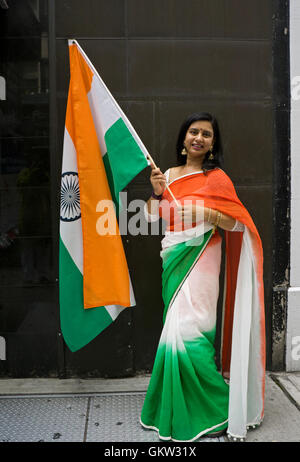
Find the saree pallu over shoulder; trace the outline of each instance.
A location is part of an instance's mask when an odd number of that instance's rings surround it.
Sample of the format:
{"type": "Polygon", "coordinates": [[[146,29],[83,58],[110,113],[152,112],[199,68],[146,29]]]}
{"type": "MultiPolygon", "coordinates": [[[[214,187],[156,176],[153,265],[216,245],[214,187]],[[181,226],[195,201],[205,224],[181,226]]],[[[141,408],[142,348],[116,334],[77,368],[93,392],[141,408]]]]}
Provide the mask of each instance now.
{"type": "MultiPolygon", "coordinates": [[[[221,169],[217,168],[206,173],[186,175],[171,182],[169,186],[177,200],[182,201],[186,198],[199,199],[203,200],[205,206],[214,208],[246,225],[244,232],[225,232],[226,249],[225,268],[225,278],[223,304],[222,341],[221,351],[222,365],[222,373],[230,376],[228,420],[228,434],[233,437],[245,438],[247,431],[247,427],[260,424],[264,414],[265,373],[265,319],[263,273],[263,253],[261,239],[250,215],[239,199],[230,178],[221,169]]],[[[172,203],[172,198],[166,189],[163,198],[172,203]]],[[[172,230],[172,222],[168,228],[172,230]]]]}

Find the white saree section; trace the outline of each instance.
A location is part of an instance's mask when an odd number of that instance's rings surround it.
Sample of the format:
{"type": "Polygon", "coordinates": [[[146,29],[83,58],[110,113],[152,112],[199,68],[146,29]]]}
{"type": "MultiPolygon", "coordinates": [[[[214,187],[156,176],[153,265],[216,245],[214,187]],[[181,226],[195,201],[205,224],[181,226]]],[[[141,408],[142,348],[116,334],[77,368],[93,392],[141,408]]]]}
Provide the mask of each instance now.
{"type": "Polygon", "coordinates": [[[188,241],[194,238],[205,234],[205,233],[213,228],[211,224],[204,222],[192,228],[190,228],[180,231],[174,232],[176,231],[166,231],[164,237],[161,242],[162,251],[171,246],[177,244],[188,241]]]}
{"type": "MultiPolygon", "coordinates": [[[[176,343],[178,349],[184,349],[183,341],[192,340],[201,337],[203,332],[210,332],[215,328],[216,322],[216,312],[219,290],[219,276],[221,260],[221,238],[218,237],[216,244],[207,246],[200,258],[196,260],[195,264],[191,269],[180,288],[171,301],[168,313],[168,323],[167,320],[162,333],[162,339],[166,342],[176,343]]],[[[177,232],[167,232],[161,243],[162,247],[161,256],[165,250],[172,246],[191,239],[191,232],[193,229],[193,237],[197,237],[208,231],[213,228],[210,224],[206,224],[185,231],[177,232]]]]}
{"type": "Polygon", "coordinates": [[[233,325],[230,373],[229,416],[228,434],[233,437],[240,438],[245,438],[247,431],[247,427],[257,425],[261,423],[263,416],[263,403],[262,384],[264,380],[264,371],[260,361],[260,327],[259,323],[260,315],[260,309],[254,257],[249,230],[245,227],[242,244],[237,280],[233,325]]]}

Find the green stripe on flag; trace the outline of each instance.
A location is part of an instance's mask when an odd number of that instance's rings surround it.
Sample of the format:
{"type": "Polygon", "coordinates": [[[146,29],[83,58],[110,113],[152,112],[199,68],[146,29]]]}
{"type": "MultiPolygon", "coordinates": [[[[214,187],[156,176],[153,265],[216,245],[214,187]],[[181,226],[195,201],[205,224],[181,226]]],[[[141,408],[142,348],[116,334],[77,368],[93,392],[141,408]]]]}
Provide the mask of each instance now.
{"type": "Polygon", "coordinates": [[[107,131],[104,136],[107,149],[107,153],[103,158],[110,186],[113,199],[118,201],[119,194],[140,171],[147,167],[148,163],[145,156],[133,136],[128,129],[122,118],[119,118],[107,131]]]}
{"type": "Polygon", "coordinates": [[[119,216],[121,206],[120,202],[119,193],[116,194],[116,193],[113,174],[112,172],[108,154],[107,153],[103,156],[103,160],[107,178],[112,197],[112,199],[116,208],[116,214],[118,218],[119,216]]]}
{"type": "Polygon", "coordinates": [[[60,308],[61,326],[65,342],[72,352],[79,350],[93,339],[108,326],[112,323],[112,319],[105,307],[99,307],[87,309],[83,309],[83,278],[81,273],[75,264],[61,239],[59,245],[59,254],[60,276],[59,284],[60,300],[60,308]]]}

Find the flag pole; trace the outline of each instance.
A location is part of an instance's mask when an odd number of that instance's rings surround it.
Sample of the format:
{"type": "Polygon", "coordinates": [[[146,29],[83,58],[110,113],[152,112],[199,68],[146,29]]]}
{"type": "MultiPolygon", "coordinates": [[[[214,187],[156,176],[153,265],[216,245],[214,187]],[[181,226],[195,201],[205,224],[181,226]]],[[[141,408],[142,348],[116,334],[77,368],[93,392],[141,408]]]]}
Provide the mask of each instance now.
{"type": "MultiPolygon", "coordinates": [[[[168,185],[166,183],[166,188],[170,194],[171,196],[174,200],[177,207],[181,206],[180,205],[176,199],[168,185]]],[[[150,161],[154,166],[157,169],[158,168],[152,158],[148,152],[147,156],[150,161]]]]}

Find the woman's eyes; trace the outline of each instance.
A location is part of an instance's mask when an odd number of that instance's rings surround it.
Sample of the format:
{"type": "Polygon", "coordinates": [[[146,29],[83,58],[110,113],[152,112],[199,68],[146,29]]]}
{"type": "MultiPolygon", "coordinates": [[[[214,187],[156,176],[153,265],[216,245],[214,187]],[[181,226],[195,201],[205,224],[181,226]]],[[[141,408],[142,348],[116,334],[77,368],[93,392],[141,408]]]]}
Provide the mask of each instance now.
{"type": "MultiPolygon", "coordinates": [[[[213,135],[209,132],[203,132],[202,134],[203,136],[208,138],[212,136],[213,135]]],[[[198,133],[198,131],[190,131],[191,135],[197,135],[198,133]]]]}

